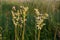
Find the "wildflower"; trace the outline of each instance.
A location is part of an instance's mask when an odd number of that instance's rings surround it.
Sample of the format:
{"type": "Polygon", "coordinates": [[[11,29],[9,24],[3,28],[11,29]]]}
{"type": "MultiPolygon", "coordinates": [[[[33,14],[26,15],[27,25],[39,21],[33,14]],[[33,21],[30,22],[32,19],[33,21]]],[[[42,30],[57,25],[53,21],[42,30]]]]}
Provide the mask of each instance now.
{"type": "Polygon", "coordinates": [[[23,22],[22,20],[24,27],[23,28],[22,39],[23,40],[24,40],[24,38],[25,26],[26,17],[26,13],[28,9],[28,7],[24,7],[22,11],[23,13],[23,22]]]}
{"type": "Polygon", "coordinates": [[[39,12],[38,9],[34,9],[37,16],[41,14],[39,12]]]}
{"type": "Polygon", "coordinates": [[[42,27],[47,24],[44,23],[40,26],[42,27]]]}
{"type": "Polygon", "coordinates": [[[43,29],[41,27],[37,27],[38,31],[39,30],[43,29]]]}
{"type": "Polygon", "coordinates": [[[19,21],[19,18],[17,18],[16,21],[19,21]]]}
{"type": "Polygon", "coordinates": [[[17,25],[19,22],[16,22],[17,25]]]}
{"type": "Polygon", "coordinates": [[[42,28],[45,24],[46,23],[43,23],[45,18],[46,20],[48,16],[48,14],[47,13],[43,14],[39,13],[38,9],[34,9],[37,16],[35,16],[36,20],[36,26],[39,27],[37,28],[41,30],[42,28]]]}
{"type": "Polygon", "coordinates": [[[19,10],[17,10],[17,14],[19,17],[20,13],[19,10]]]}
{"type": "Polygon", "coordinates": [[[22,24],[20,24],[21,29],[22,28],[22,24]]]}
{"type": "Polygon", "coordinates": [[[45,21],[41,19],[39,23],[40,24],[41,24],[45,21]]]}
{"type": "Polygon", "coordinates": [[[14,19],[12,19],[15,26],[17,26],[16,21],[15,23],[14,19]]]}
{"type": "Polygon", "coordinates": [[[28,8],[29,7],[25,7],[23,8],[26,13],[28,9],[28,8]]]}
{"type": "Polygon", "coordinates": [[[24,6],[20,6],[20,8],[24,8],[24,6]]]}
{"type": "Polygon", "coordinates": [[[36,17],[37,21],[38,20],[42,17],[36,17]]]}
{"type": "Polygon", "coordinates": [[[15,12],[11,11],[12,12],[12,16],[15,17],[14,13],[15,12]]]}
{"type": "Polygon", "coordinates": [[[22,19],[21,22],[22,23],[24,23],[22,19]]]}
{"type": "Polygon", "coordinates": [[[48,15],[48,14],[46,13],[44,14],[47,19],[48,15]]]}
{"type": "Polygon", "coordinates": [[[22,10],[20,10],[20,14],[22,15],[22,10]]]}
{"type": "Polygon", "coordinates": [[[42,19],[46,19],[46,17],[45,16],[41,16],[42,19]]]}
{"type": "Polygon", "coordinates": [[[40,31],[43,27],[45,25],[44,20],[45,19],[48,17],[48,14],[44,13],[46,14],[42,14],[37,10],[39,9],[34,9],[36,14],[35,19],[36,17],[36,26],[38,30],[38,40],[40,40],[40,31]]]}
{"type": "Polygon", "coordinates": [[[41,26],[37,25],[35,26],[38,28],[41,26]]]}
{"type": "Polygon", "coordinates": [[[12,9],[16,11],[15,5],[14,7],[13,5],[12,9]]]}
{"type": "Polygon", "coordinates": [[[16,34],[17,36],[16,32],[17,32],[16,29],[17,31],[16,27],[19,26],[19,19],[21,22],[20,27],[22,27],[22,23],[24,25],[23,30],[22,36],[22,40],[24,40],[24,31],[25,27],[26,15],[27,10],[28,12],[28,7],[20,6],[20,10],[17,10],[17,12],[13,12],[16,11],[16,9],[14,5],[12,9],[15,11],[12,11],[11,10],[13,19],[12,20],[15,26],[15,39],[19,40],[20,39],[16,38],[16,34]]]}

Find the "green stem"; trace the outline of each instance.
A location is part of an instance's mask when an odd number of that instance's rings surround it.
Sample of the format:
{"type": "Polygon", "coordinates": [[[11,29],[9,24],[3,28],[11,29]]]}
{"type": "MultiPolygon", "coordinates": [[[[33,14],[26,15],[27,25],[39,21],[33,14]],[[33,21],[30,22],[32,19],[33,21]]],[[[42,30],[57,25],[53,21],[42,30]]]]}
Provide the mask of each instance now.
{"type": "Polygon", "coordinates": [[[19,40],[17,32],[17,26],[15,26],[15,40],[19,40]]]}
{"type": "Polygon", "coordinates": [[[35,31],[35,40],[36,40],[36,29],[35,31]]]}
{"type": "MultiPolygon", "coordinates": [[[[23,40],[24,40],[24,38],[25,26],[23,27],[22,39],[23,40]]],[[[25,23],[23,24],[25,25],[25,23]]]]}
{"type": "Polygon", "coordinates": [[[25,28],[25,13],[23,17],[24,19],[23,20],[24,24],[22,36],[22,40],[24,40],[24,36],[25,28]]]}
{"type": "Polygon", "coordinates": [[[38,30],[38,40],[40,40],[40,30],[38,30]]]}
{"type": "Polygon", "coordinates": [[[58,27],[57,26],[54,36],[54,40],[56,40],[56,35],[58,27]]]}

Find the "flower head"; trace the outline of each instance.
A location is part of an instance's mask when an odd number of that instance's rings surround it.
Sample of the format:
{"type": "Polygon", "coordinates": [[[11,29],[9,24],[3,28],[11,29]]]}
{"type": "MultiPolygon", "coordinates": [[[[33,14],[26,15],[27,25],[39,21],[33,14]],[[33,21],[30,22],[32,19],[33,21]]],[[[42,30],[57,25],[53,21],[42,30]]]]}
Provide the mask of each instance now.
{"type": "Polygon", "coordinates": [[[24,7],[23,10],[24,8],[23,12],[27,12],[28,8],[29,7],[24,7]]]}
{"type": "Polygon", "coordinates": [[[43,14],[47,17],[48,17],[48,14],[47,13],[43,14]]]}
{"type": "Polygon", "coordinates": [[[38,9],[34,9],[37,16],[41,14],[39,12],[38,9]]]}
{"type": "Polygon", "coordinates": [[[12,9],[15,10],[16,10],[15,6],[13,6],[12,9]]]}
{"type": "Polygon", "coordinates": [[[48,15],[47,13],[43,14],[42,14],[37,10],[39,9],[34,9],[37,16],[35,16],[36,20],[36,26],[40,31],[44,25],[45,25],[44,20],[45,19],[49,16],[48,15]]]}

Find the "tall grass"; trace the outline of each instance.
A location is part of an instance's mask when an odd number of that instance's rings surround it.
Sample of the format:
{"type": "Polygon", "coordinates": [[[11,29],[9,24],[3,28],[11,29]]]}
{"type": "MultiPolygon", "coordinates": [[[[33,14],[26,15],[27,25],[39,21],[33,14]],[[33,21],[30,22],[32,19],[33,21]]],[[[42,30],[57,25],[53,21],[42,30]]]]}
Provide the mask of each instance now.
{"type": "MultiPolygon", "coordinates": [[[[2,26],[3,29],[2,30],[4,32],[2,33],[2,38],[3,38],[3,40],[55,40],[56,37],[56,40],[60,40],[58,39],[59,38],[59,35],[58,34],[60,32],[59,30],[60,30],[59,28],[60,28],[59,26],[60,26],[60,21],[59,21],[60,20],[58,15],[60,15],[59,13],[60,13],[59,10],[60,10],[59,8],[60,8],[57,4],[52,2],[48,5],[47,3],[46,4],[41,2],[41,3],[37,4],[36,3],[28,3],[28,4],[27,3],[13,3],[11,4],[11,3],[2,3],[2,12],[0,18],[2,18],[0,19],[0,24],[2,26]],[[41,22],[41,20],[38,21],[39,22],[39,25],[38,25],[39,27],[36,27],[37,25],[36,25],[37,24],[37,21],[36,21],[37,19],[36,19],[36,14],[38,14],[36,11],[36,10],[34,11],[34,8],[37,8],[39,11],[38,12],[39,12],[39,15],[42,14],[43,16],[41,16],[42,19],[43,20],[43,22],[41,22]],[[48,16],[48,19],[44,19],[47,16],[44,14],[47,13],[49,16],[48,16]],[[24,9],[27,7],[29,8],[29,10],[24,9]],[[14,7],[13,6],[15,6],[16,10],[15,9],[13,9],[14,7]],[[20,6],[25,6],[21,8],[20,6]],[[11,10],[14,11],[11,13],[11,10]],[[40,25],[40,23],[43,23],[40,25]],[[53,7],[52,5],[54,5],[53,7]],[[13,15],[15,15],[14,17],[13,15]],[[14,13],[12,14],[12,13],[14,13]],[[23,14],[21,15],[21,14],[23,14]],[[12,19],[14,19],[12,20],[12,19]],[[20,20],[18,21],[18,20],[20,20]],[[55,4],[56,4],[56,5],[55,4]],[[57,5],[57,6],[56,5],[57,5]],[[13,7],[13,8],[12,7],[13,7]],[[16,13],[16,14],[15,13],[16,13]],[[19,15],[18,14],[19,14],[19,15]],[[17,25],[17,26],[16,25],[17,25]],[[58,37],[58,38],[57,38],[58,37]]],[[[40,16],[37,16],[40,17],[40,16]]],[[[58,4],[59,4],[59,3],[58,4]]],[[[39,18],[40,19],[40,18],[39,18]]]]}

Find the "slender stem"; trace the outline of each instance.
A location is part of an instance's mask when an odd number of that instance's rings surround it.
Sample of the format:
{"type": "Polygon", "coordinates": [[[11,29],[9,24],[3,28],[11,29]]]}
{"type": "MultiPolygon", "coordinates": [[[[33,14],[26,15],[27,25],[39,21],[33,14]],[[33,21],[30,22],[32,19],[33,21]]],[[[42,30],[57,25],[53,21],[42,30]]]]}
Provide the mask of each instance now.
{"type": "Polygon", "coordinates": [[[15,34],[15,40],[16,40],[16,26],[14,30],[15,34]]]}
{"type": "Polygon", "coordinates": [[[40,40],[40,30],[38,30],[38,40],[40,40]]]}
{"type": "MultiPolygon", "coordinates": [[[[24,40],[24,38],[25,26],[23,28],[22,39],[23,40],[24,40]]],[[[24,25],[25,25],[25,24],[24,23],[24,25]]]]}
{"type": "Polygon", "coordinates": [[[36,40],[36,34],[37,30],[36,32],[36,26],[35,29],[35,40],[36,40]]]}
{"type": "Polygon", "coordinates": [[[56,40],[56,35],[58,27],[57,26],[54,36],[54,40],[56,40]]]}
{"type": "Polygon", "coordinates": [[[15,40],[19,40],[17,32],[17,26],[15,26],[15,40]]]}
{"type": "Polygon", "coordinates": [[[25,14],[24,12],[23,21],[24,22],[23,26],[24,24],[22,36],[22,40],[24,40],[24,36],[25,28],[25,14]]]}

